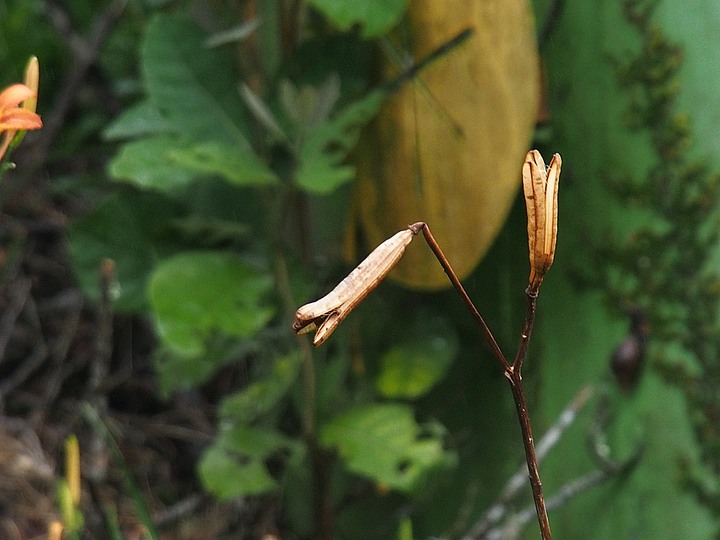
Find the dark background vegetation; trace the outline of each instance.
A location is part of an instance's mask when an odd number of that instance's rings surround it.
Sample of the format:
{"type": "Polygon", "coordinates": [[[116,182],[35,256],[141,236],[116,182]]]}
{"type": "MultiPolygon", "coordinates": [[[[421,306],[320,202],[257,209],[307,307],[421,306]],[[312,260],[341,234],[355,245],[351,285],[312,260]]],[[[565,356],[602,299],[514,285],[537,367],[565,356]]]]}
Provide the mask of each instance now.
{"type": "MultiPolygon", "coordinates": [[[[502,376],[463,305],[450,291],[421,292],[390,283],[381,285],[322,348],[315,350],[289,330],[295,307],[330,290],[371,246],[347,255],[354,178],[352,153],[359,130],[376,114],[387,93],[374,69],[390,42],[403,59],[402,27],[415,2],[349,2],[0,1],[0,88],[20,80],[29,55],[40,57],[42,131],[29,134],[12,156],[18,167],[0,183],[0,407],[0,537],[44,538],[52,521],[69,521],[58,494],[67,436],[78,435],[82,466],[81,537],[182,538],[460,538],[470,533],[524,459],[512,400],[502,376]],[[239,26],[241,35],[209,49],[207,39],[239,26]]],[[[538,319],[525,377],[537,440],[584,388],[591,396],[540,466],[547,497],[569,493],[549,515],[557,538],[717,538],[720,417],[717,242],[717,95],[720,83],[716,43],[720,14],[713,2],[570,2],[537,0],[512,3],[534,13],[543,73],[543,110],[527,144],[563,156],[558,251],[539,298],[538,319]],[[622,389],[611,374],[610,357],[629,332],[631,312],[644,312],[650,327],[644,370],[636,387],[622,389]]],[[[524,207],[518,197],[492,246],[465,283],[503,348],[512,352],[519,335],[528,268],[524,207]]],[[[510,537],[537,538],[529,487],[525,484],[498,525],[510,537]]],[[[460,235],[492,208],[449,220],[460,235]]],[[[422,74],[403,83],[423,100],[422,74]]]]}

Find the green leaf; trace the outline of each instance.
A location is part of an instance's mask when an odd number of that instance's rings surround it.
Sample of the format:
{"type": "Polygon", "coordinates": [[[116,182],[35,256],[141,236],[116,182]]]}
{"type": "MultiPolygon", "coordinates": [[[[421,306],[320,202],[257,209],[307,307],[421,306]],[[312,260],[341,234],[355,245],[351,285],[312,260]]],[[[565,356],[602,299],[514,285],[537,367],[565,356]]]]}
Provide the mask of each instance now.
{"type": "Polygon", "coordinates": [[[101,261],[105,258],[113,259],[116,263],[117,295],[114,300],[115,307],[120,310],[142,311],[147,308],[146,285],[148,276],[158,260],[157,248],[155,241],[167,222],[177,216],[178,209],[165,198],[153,193],[144,193],[130,191],[111,196],[100,204],[89,214],[73,223],[69,230],[70,248],[78,278],[86,294],[97,299],[99,290],[99,269],[101,261]]]}
{"type": "Polygon", "coordinates": [[[277,177],[254,152],[240,149],[228,144],[212,141],[198,143],[182,149],[171,150],[168,155],[178,165],[190,171],[203,174],[216,174],[234,185],[267,185],[279,182],[277,177]]]}
{"type": "Polygon", "coordinates": [[[429,333],[410,342],[399,344],[392,347],[382,356],[380,373],[376,381],[376,388],[384,397],[414,399],[423,395],[441,380],[457,352],[458,345],[456,335],[449,333],[435,333],[431,328],[429,333]]]}
{"type": "Polygon", "coordinates": [[[127,109],[107,127],[103,130],[103,137],[108,140],[117,140],[164,133],[168,133],[174,131],[174,127],[171,123],[167,121],[158,108],[148,101],[142,101],[127,109]]]}
{"type": "Polygon", "coordinates": [[[268,185],[277,182],[277,176],[251,151],[244,151],[234,146],[219,142],[209,141],[192,144],[174,135],[159,135],[126,143],[111,162],[109,170],[112,177],[118,180],[128,181],[144,189],[150,188],[162,191],[175,191],[202,175],[216,175],[235,185],[268,185]]]}
{"type": "Polygon", "coordinates": [[[342,164],[348,153],[356,143],[362,127],[376,114],[387,94],[378,90],[347,106],[329,119],[321,123],[309,133],[300,150],[299,157],[299,168],[296,174],[297,184],[303,189],[316,194],[328,194],[354,178],[354,168],[342,164]]]}
{"type": "Polygon", "coordinates": [[[244,132],[246,121],[245,112],[237,90],[237,77],[231,57],[223,50],[205,48],[204,37],[197,27],[186,19],[176,16],[160,14],[151,19],[142,48],[142,66],[147,89],[151,102],[176,126],[177,130],[190,138],[198,140],[218,140],[231,145],[243,152],[250,152],[251,148],[244,132]]]}
{"type": "Polygon", "coordinates": [[[268,456],[280,450],[289,450],[291,454],[300,453],[300,448],[291,440],[275,432],[244,426],[237,426],[221,434],[219,438],[204,454],[199,465],[199,474],[206,488],[219,498],[224,499],[244,495],[257,495],[273,489],[278,485],[265,466],[264,461],[268,456]]]}
{"type": "Polygon", "coordinates": [[[265,325],[274,313],[273,309],[262,301],[271,289],[272,280],[231,254],[212,252],[190,252],[177,255],[160,263],[151,277],[149,288],[150,298],[160,336],[171,349],[184,356],[199,356],[206,350],[206,343],[217,334],[233,337],[249,338],[265,325]]]}
{"type": "Polygon", "coordinates": [[[196,178],[196,174],[178,164],[175,156],[183,146],[178,137],[171,135],[159,135],[130,142],[123,145],[118,153],[109,164],[109,173],[114,179],[131,183],[141,188],[172,192],[183,187],[196,178]]]}
{"type": "Polygon", "coordinates": [[[342,414],[321,428],[320,441],[322,445],[336,448],[346,463],[348,469],[356,473],[370,478],[391,488],[407,492],[413,491],[427,473],[444,462],[445,458],[441,439],[421,432],[421,428],[415,423],[412,410],[409,406],[401,404],[371,404],[359,406],[342,414]]]}
{"type": "Polygon", "coordinates": [[[277,483],[269,474],[262,462],[256,459],[244,460],[234,458],[223,449],[216,447],[211,447],[204,455],[199,465],[200,476],[205,486],[213,495],[222,500],[242,495],[256,495],[275,489],[277,483]]]}
{"type": "Polygon", "coordinates": [[[246,423],[254,421],[257,417],[269,411],[286,393],[292,384],[296,380],[300,364],[299,357],[296,353],[276,358],[271,373],[259,380],[252,383],[242,391],[230,396],[223,401],[221,407],[221,415],[235,422],[246,423]]]}
{"type": "Polygon", "coordinates": [[[349,30],[356,25],[360,26],[363,37],[368,38],[376,37],[389,31],[399,22],[406,8],[407,0],[356,0],[352,1],[334,0],[311,0],[310,3],[323,13],[329,19],[342,30],[349,30]]]}

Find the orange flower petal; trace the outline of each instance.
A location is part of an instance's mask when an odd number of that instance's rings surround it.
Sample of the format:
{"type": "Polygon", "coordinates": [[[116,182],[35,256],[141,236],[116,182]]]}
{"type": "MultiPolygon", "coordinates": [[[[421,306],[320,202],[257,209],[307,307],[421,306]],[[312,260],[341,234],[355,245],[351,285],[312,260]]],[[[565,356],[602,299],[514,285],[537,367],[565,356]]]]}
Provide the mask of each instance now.
{"type": "Polygon", "coordinates": [[[31,111],[18,108],[15,108],[0,112],[0,131],[13,130],[30,130],[42,128],[42,121],[39,115],[31,111]]]}
{"type": "Polygon", "coordinates": [[[34,92],[29,88],[23,84],[18,83],[12,85],[1,92],[0,93],[0,115],[2,115],[4,111],[18,106],[22,102],[34,96],[34,92]]]}

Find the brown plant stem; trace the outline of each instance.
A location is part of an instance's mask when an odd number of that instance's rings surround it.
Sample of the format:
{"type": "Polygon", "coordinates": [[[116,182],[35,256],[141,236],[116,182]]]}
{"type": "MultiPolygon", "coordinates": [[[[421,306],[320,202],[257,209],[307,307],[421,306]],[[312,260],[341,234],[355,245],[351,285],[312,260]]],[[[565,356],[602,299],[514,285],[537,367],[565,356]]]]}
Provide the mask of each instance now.
{"type": "Polygon", "coordinates": [[[417,233],[421,230],[428,245],[433,252],[454,287],[482,329],[486,338],[496,357],[505,371],[510,367],[506,358],[485,321],[470,298],[443,252],[434,237],[428,225],[424,222],[418,222],[408,227],[417,233]]]}
{"type": "MultiPolygon", "coordinates": [[[[475,523],[470,532],[463,540],[479,539],[486,538],[489,532],[494,528],[502,528],[499,523],[507,518],[507,514],[510,510],[510,503],[524,485],[527,474],[527,465],[524,465],[514,474],[508,480],[497,499],[484,513],[480,520],[475,523]]],[[[594,393],[594,387],[586,386],[578,392],[572,400],[558,416],[556,421],[548,429],[539,440],[535,448],[537,463],[541,462],[556,445],[566,431],[575,421],[580,411],[588,402],[594,393]]],[[[546,501],[547,508],[551,508],[554,497],[546,501]]],[[[514,523],[518,522],[518,513],[510,519],[514,523]]],[[[529,522],[531,518],[524,517],[524,509],[522,515],[525,523],[529,522]]]]}
{"type": "Polygon", "coordinates": [[[409,226],[414,232],[422,231],[426,241],[459,295],[481,327],[510,384],[522,433],[528,471],[542,539],[551,540],[552,536],[542,489],[535,451],[530,419],[528,413],[521,372],[534,324],[539,283],[535,286],[530,285],[526,290],[527,307],[524,325],[518,350],[512,365],[507,360],[486,323],[467,293],[435,239],[426,223],[419,222],[409,226]]]}
{"type": "Polygon", "coordinates": [[[534,325],[538,288],[529,287],[526,291],[527,305],[525,320],[520,342],[517,353],[512,365],[504,373],[510,384],[515,403],[523,439],[529,478],[542,538],[544,540],[551,540],[552,536],[542,489],[542,484],[539,473],[530,420],[527,408],[525,394],[522,383],[522,367],[527,353],[527,349],[534,325]]]}
{"type": "Polygon", "coordinates": [[[515,358],[512,365],[513,370],[520,372],[522,368],[527,353],[530,337],[533,331],[538,293],[538,289],[534,289],[531,287],[527,287],[526,294],[527,303],[525,320],[523,329],[515,358]]]}
{"type": "Polygon", "coordinates": [[[551,540],[552,536],[538,468],[534,445],[534,441],[521,377],[518,371],[511,369],[504,373],[509,382],[515,403],[523,439],[529,478],[542,538],[544,540],[551,540]]]}

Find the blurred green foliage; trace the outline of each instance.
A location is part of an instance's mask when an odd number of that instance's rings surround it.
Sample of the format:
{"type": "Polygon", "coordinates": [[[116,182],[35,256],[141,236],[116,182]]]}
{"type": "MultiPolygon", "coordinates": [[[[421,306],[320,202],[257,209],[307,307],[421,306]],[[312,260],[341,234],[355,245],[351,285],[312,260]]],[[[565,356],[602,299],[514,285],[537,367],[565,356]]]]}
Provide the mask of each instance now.
{"type": "MultiPolygon", "coordinates": [[[[547,281],[544,301],[548,303],[537,329],[544,383],[540,407],[546,411],[558,410],[571,395],[572,382],[598,377],[609,407],[603,413],[614,420],[606,436],[615,457],[626,455],[638,444],[644,445],[644,456],[634,473],[620,485],[609,485],[571,503],[553,522],[570,537],[597,538],[708,538],[717,533],[715,509],[686,489],[689,471],[717,469],[717,458],[706,455],[708,443],[692,436],[693,429],[709,411],[698,407],[682,376],[665,376],[668,364],[697,370],[705,384],[716,388],[716,377],[717,295],[710,286],[717,278],[716,261],[718,221],[717,178],[706,165],[714,160],[705,141],[693,135],[694,119],[704,116],[705,104],[681,99],[686,90],[697,93],[697,85],[717,86],[719,82],[691,77],[683,68],[685,51],[710,38],[698,30],[698,21],[716,8],[709,4],[697,5],[692,15],[669,2],[628,1],[603,5],[569,5],[544,51],[550,75],[555,149],[561,152],[566,163],[562,215],[565,235],[553,271],[566,279],[547,281]],[[627,331],[629,309],[641,307],[650,319],[649,351],[643,380],[633,394],[620,393],[609,376],[608,359],[627,331]],[[588,528],[576,515],[592,515],[602,506],[610,517],[588,528]],[[693,32],[680,32],[673,21],[682,19],[693,32]],[[578,294],[570,311],[563,299],[578,294]]],[[[549,458],[544,472],[549,493],[588,467],[586,455],[559,452],[549,458]]],[[[566,444],[581,445],[587,435],[569,433],[566,444]]],[[[688,54],[687,61],[705,63],[706,58],[688,54]]],[[[710,484],[717,482],[713,476],[705,476],[710,484]]]]}
{"type": "MultiPolygon", "coordinates": [[[[150,312],[161,341],[155,356],[161,389],[167,393],[206,383],[223,364],[242,361],[250,371],[249,383],[222,399],[217,440],[204,452],[198,471],[207,489],[222,498],[283,492],[294,478],[317,474],[332,475],[348,486],[368,482],[412,496],[428,489],[428,477],[454,466],[457,452],[446,446],[447,431],[407,403],[376,403],[377,398],[419,399],[439,382],[457,353],[457,339],[445,322],[416,342],[397,344],[386,354],[374,385],[369,379],[354,390],[348,362],[348,343],[314,360],[307,349],[299,355],[287,319],[300,299],[317,286],[308,271],[312,267],[334,280],[341,268],[304,263],[307,239],[292,231],[298,216],[289,221],[285,211],[303,200],[314,203],[318,229],[329,227],[332,219],[320,204],[354,178],[346,159],[365,123],[374,115],[388,91],[356,83],[369,76],[362,62],[336,73],[332,56],[324,73],[311,42],[289,52],[290,57],[257,47],[258,35],[239,33],[251,43],[230,43],[266,56],[263,66],[278,56],[277,71],[251,87],[251,75],[238,73],[232,46],[207,47],[208,34],[180,11],[151,16],[138,49],[144,96],[104,130],[107,140],[121,144],[107,169],[119,187],[70,229],[70,242],[80,278],[91,295],[98,255],[118,260],[118,308],[150,312]],[[314,64],[316,81],[287,71],[303,64],[314,64]]],[[[333,47],[333,39],[362,59],[364,43],[348,41],[348,35],[324,31],[322,49],[333,47]]],[[[297,524],[298,529],[328,535],[311,521],[297,524]]],[[[371,14],[366,32],[378,32],[378,21],[371,14]]],[[[394,528],[392,513],[384,511],[387,526],[394,528]]],[[[404,5],[397,6],[393,17],[400,18],[404,5]]]]}

